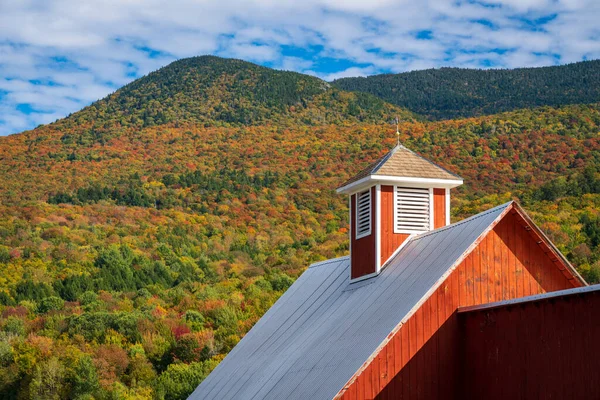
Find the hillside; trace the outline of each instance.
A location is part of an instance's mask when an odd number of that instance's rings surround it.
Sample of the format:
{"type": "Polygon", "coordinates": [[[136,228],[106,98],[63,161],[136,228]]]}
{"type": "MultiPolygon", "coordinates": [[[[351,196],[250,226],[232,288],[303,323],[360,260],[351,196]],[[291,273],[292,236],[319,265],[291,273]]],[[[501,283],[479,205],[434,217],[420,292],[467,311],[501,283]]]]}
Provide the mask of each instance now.
{"type": "Polygon", "coordinates": [[[586,104],[600,101],[600,59],[552,67],[480,70],[476,69],[450,68],[433,69],[394,74],[385,74],[366,77],[346,78],[333,81],[332,85],[344,90],[369,93],[387,101],[433,119],[448,119],[484,115],[524,108],[543,106],[556,106],[572,104],[586,104]]]}
{"type": "Polygon", "coordinates": [[[60,122],[61,127],[73,127],[90,126],[93,135],[100,136],[104,132],[120,128],[157,126],[169,123],[191,123],[207,126],[225,126],[258,125],[266,123],[311,125],[326,123],[353,123],[361,121],[378,122],[391,120],[397,113],[412,120],[411,114],[368,94],[344,92],[317,78],[293,72],[274,70],[240,60],[219,58],[214,56],[201,56],[179,60],[125,86],[114,93],[60,122]]]}
{"type": "MultiPolygon", "coordinates": [[[[283,122],[228,123],[202,112],[194,90],[168,94],[170,86],[155,91],[145,78],[65,120],[23,133],[0,138],[0,296],[0,398],[137,398],[184,399],[311,262],[347,254],[347,199],[335,194],[336,186],[395,145],[395,127],[343,114],[324,123],[304,123],[291,112],[252,99],[253,110],[268,110],[283,122]],[[163,107],[175,113],[167,123],[145,123],[143,118],[121,123],[114,115],[142,115],[148,104],[134,87],[166,104],[172,97],[189,99],[163,107]]],[[[516,197],[589,281],[600,281],[600,104],[516,111],[471,119],[433,122],[414,120],[401,123],[401,142],[464,177],[466,184],[453,194],[453,219],[461,218],[516,197]]],[[[306,110],[315,110],[313,88],[301,93],[289,92],[294,104],[307,104],[306,110]]],[[[225,100],[255,95],[245,89],[236,96],[221,86],[217,93],[225,100]]],[[[353,96],[334,90],[332,96],[342,111],[353,96]]],[[[209,70],[220,68],[221,59],[202,58],[209,70]]],[[[182,67],[182,75],[168,75],[175,86],[189,73],[182,67]]],[[[320,82],[294,73],[297,81],[320,82]]],[[[231,80],[228,73],[218,73],[222,80],[231,80]]]]}

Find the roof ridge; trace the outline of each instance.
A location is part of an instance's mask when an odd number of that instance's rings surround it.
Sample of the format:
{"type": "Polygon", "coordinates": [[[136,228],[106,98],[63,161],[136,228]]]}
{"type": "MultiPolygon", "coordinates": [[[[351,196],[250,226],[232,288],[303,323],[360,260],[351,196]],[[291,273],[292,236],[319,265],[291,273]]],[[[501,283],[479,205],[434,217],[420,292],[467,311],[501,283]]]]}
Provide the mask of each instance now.
{"type": "Polygon", "coordinates": [[[375,166],[370,172],[371,174],[375,174],[391,157],[393,155],[401,148],[411,151],[400,144],[398,144],[391,150],[377,161],[375,166]]]}
{"type": "Polygon", "coordinates": [[[512,200],[508,202],[497,206],[469,217],[462,220],[449,225],[444,226],[431,231],[425,232],[416,236],[411,239],[415,241],[428,236],[450,229],[452,229],[463,224],[482,217],[498,210],[506,208],[515,202],[512,200]]]}

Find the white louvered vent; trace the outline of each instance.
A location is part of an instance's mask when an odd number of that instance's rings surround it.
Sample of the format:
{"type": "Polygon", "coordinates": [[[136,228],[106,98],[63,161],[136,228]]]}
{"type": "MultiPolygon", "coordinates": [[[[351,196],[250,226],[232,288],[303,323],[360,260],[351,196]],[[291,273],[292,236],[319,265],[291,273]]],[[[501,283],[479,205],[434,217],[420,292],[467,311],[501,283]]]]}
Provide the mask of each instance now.
{"type": "Polygon", "coordinates": [[[395,187],[394,194],[394,219],[395,223],[394,228],[394,233],[415,233],[427,231],[431,229],[431,194],[430,189],[395,187]]]}
{"type": "Polygon", "coordinates": [[[362,238],[371,234],[371,189],[357,194],[356,219],[356,239],[362,238]]]}

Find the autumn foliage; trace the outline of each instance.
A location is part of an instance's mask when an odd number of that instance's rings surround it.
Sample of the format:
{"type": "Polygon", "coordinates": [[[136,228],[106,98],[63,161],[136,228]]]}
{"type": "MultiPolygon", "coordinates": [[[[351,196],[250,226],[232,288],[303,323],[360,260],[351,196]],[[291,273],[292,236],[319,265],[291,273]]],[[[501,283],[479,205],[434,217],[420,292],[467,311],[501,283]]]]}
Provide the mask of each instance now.
{"type": "MultiPolygon", "coordinates": [[[[295,277],[313,262],[347,254],[347,199],[334,194],[338,185],[395,145],[395,128],[385,123],[393,110],[343,92],[335,93],[299,77],[294,84],[307,85],[311,101],[303,104],[283,86],[279,96],[291,105],[269,122],[274,109],[259,91],[250,98],[255,114],[250,124],[220,118],[227,110],[214,105],[202,116],[181,109],[189,97],[172,99],[180,104],[163,103],[127,114],[143,87],[130,86],[119,104],[109,100],[55,124],[0,139],[0,377],[0,398],[148,398],[181,399],[186,397],[292,283],[295,277]],[[333,101],[335,113],[326,114],[333,101]],[[356,115],[343,120],[352,109],[356,115]]],[[[542,108],[461,120],[426,122],[413,119],[400,124],[401,140],[407,146],[466,178],[464,186],[453,192],[453,219],[459,219],[517,197],[539,225],[589,280],[600,281],[600,105],[577,105],[558,108],[542,108]]],[[[238,88],[264,72],[252,70],[228,83],[238,88]]],[[[217,80],[201,87],[216,90],[224,82],[217,80]]]]}

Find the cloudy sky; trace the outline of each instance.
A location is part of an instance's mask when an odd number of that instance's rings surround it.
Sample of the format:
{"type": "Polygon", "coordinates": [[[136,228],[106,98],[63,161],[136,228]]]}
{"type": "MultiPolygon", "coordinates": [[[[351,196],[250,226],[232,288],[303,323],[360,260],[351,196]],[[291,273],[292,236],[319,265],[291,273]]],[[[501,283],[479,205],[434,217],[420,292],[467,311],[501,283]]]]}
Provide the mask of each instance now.
{"type": "Polygon", "coordinates": [[[555,65],[600,57],[600,0],[482,0],[478,1],[444,0],[172,0],[0,0],[0,136],[17,132],[63,117],[104,96],[125,84],[179,58],[205,54],[240,58],[272,67],[308,73],[329,80],[340,77],[404,71],[443,66],[479,67],[483,68],[555,65]]]}

